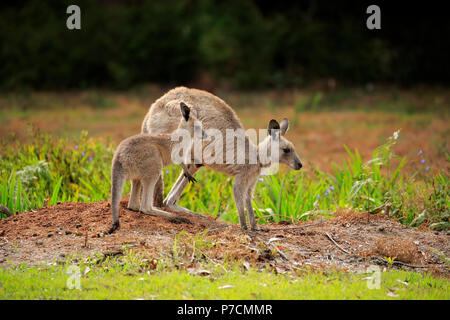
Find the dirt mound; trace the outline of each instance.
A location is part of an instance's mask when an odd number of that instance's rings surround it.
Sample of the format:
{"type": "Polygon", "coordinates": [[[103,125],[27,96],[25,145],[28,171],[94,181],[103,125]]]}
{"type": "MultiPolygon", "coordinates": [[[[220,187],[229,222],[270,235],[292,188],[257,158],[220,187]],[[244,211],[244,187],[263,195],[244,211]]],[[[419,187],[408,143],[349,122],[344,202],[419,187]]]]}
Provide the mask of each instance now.
{"type": "Polygon", "coordinates": [[[421,260],[420,253],[415,243],[408,239],[404,239],[396,237],[381,237],[375,241],[377,253],[381,254],[382,256],[394,258],[400,261],[406,262],[408,263],[416,261],[421,260]]]}
{"type": "Polygon", "coordinates": [[[333,267],[354,271],[363,271],[371,264],[388,265],[386,257],[395,258],[393,266],[418,270],[439,270],[440,274],[449,275],[448,266],[439,258],[438,251],[448,257],[450,253],[449,234],[409,228],[381,215],[360,214],[351,212],[339,212],[334,219],[296,224],[275,224],[261,225],[261,232],[245,232],[240,230],[239,226],[209,217],[180,214],[185,218],[190,219],[191,223],[175,223],[162,219],[126,209],[127,200],[123,199],[120,204],[120,229],[111,235],[106,233],[112,223],[110,204],[106,201],[95,203],[64,203],[13,216],[0,221],[0,265],[7,266],[9,261],[14,264],[23,263],[49,263],[75,253],[86,255],[97,253],[120,252],[130,247],[141,250],[151,257],[157,259],[171,254],[176,236],[178,245],[186,259],[200,254],[218,264],[226,260],[239,260],[258,265],[270,264],[279,272],[307,265],[323,268],[333,267]],[[207,245],[199,246],[200,242],[207,245]]]}

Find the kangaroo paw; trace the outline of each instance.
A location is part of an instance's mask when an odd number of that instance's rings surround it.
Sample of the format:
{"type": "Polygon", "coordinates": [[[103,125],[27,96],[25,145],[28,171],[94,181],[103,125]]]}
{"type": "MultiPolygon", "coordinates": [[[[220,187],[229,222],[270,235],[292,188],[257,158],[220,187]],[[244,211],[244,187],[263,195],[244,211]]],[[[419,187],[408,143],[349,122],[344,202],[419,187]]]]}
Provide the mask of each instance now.
{"type": "Polygon", "coordinates": [[[184,172],[184,176],[190,181],[188,182],[194,183],[198,181],[191,175],[186,173],[185,173],[184,172]]]}
{"type": "Polygon", "coordinates": [[[120,227],[120,226],[119,222],[115,222],[115,224],[114,222],[108,233],[111,234],[120,227]]]}

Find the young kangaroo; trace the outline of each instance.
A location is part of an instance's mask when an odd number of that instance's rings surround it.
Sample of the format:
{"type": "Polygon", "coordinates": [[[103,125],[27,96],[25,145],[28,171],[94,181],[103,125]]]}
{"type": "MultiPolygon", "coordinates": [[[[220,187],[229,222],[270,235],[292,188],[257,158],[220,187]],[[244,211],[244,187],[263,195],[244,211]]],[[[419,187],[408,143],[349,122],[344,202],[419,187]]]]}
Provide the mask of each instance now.
{"type": "MultiPolygon", "coordinates": [[[[241,228],[246,229],[244,206],[247,210],[251,229],[256,231],[256,223],[254,217],[254,212],[251,204],[254,188],[263,167],[267,167],[276,162],[286,164],[298,171],[302,166],[299,158],[295,151],[292,143],[287,140],[284,136],[288,128],[288,120],[284,118],[280,125],[276,120],[271,120],[269,124],[269,136],[256,147],[245,135],[245,149],[254,152],[262,149],[270,151],[272,141],[279,141],[279,155],[278,159],[268,154],[269,163],[262,163],[258,157],[256,164],[250,163],[247,153],[244,165],[235,163],[229,164],[224,161],[220,163],[204,163],[200,165],[189,165],[188,170],[193,175],[203,164],[215,170],[235,177],[233,188],[233,193],[239,214],[241,228]]],[[[181,99],[187,102],[196,113],[197,119],[202,122],[203,130],[218,129],[225,138],[227,129],[244,129],[235,112],[221,99],[207,92],[201,90],[178,87],[168,92],[152,104],[142,124],[142,132],[157,133],[169,133],[175,130],[180,117],[176,110],[176,103],[181,99]]],[[[177,206],[177,202],[188,182],[187,178],[182,173],[164,201],[164,205],[172,210],[182,212],[191,212],[188,210],[177,206]]],[[[154,204],[160,207],[163,203],[163,184],[161,175],[155,187],[154,204]]],[[[224,142],[223,147],[227,147],[224,142]]],[[[225,157],[225,151],[222,156],[225,157]]]]}
{"type": "MultiPolygon", "coordinates": [[[[161,175],[163,167],[172,163],[171,155],[173,147],[180,142],[172,141],[170,134],[137,134],[122,141],[115,152],[112,162],[111,175],[111,199],[113,223],[109,233],[114,232],[119,226],[119,203],[122,193],[124,184],[126,180],[131,180],[132,184],[132,191],[128,205],[128,209],[135,211],[139,211],[145,214],[160,216],[175,222],[182,222],[191,223],[188,219],[181,218],[171,213],[161,210],[155,208],[152,202],[155,185],[161,175]]],[[[181,117],[178,128],[188,130],[192,138],[194,129],[195,117],[190,114],[190,108],[183,102],[179,102],[181,117]]],[[[183,173],[188,180],[192,182],[196,181],[189,172],[188,167],[183,163],[179,163],[183,169],[183,173]]]]}

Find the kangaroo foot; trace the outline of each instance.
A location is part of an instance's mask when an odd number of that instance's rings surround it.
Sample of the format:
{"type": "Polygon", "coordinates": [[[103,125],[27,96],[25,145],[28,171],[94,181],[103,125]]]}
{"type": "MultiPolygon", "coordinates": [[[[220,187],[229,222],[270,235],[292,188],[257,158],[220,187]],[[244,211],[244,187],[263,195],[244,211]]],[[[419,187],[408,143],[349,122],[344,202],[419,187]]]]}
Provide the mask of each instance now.
{"type": "Polygon", "coordinates": [[[111,234],[120,227],[120,226],[119,222],[116,222],[115,224],[114,222],[111,228],[108,233],[111,234]]]}
{"type": "Polygon", "coordinates": [[[179,213],[195,214],[191,211],[185,208],[179,206],[175,204],[164,203],[164,206],[174,212],[179,213]]]}
{"type": "Polygon", "coordinates": [[[163,218],[172,223],[183,223],[192,224],[190,220],[186,219],[187,218],[180,217],[172,213],[164,212],[158,212],[147,210],[141,210],[141,213],[154,216],[158,216],[163,218]]]}
{"type": "Polygon", "coordinates": [[[177,213],[183,213],[191,215],[197,217],[205,218],[206,217],[200,214],[196,213],[195,213],[185,208],[179,206],[175,204],[175,205],[166,204],[165,207],[170,210],[177,213]]]}

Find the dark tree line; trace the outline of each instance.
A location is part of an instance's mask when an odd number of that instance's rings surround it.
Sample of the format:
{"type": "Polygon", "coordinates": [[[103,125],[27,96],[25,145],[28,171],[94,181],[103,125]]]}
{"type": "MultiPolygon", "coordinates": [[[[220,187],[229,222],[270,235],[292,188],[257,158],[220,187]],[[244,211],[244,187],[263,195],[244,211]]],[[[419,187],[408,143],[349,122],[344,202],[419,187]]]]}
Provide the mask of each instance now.
{"type": "Polygon", "coordinates": [[[145,82],[180,84],[190,81],[206,73],[216,81],[226,81],[239,88],[289,87],[302,85],[314,80],[332,77],[350,83],[385,82],[407,85],[422,83],[448,84],[450,79],[449,52],[450,21],[442,4],[430,2],[418,4],[413,2],[383,1],[373,2],[381,7],[382,30],[367,30],[366,25],[368,1],[256,1],[237,0],[219,1],[197,0],[109,1],[90,1],[32,0],[19,2],[2,2],[0,13],[0,88],[4,90],[27,88],[49,89],[103,86],[122,88],[145,82]],[[75,3],[81,7],[81,30],[71,31],[66,28],[66,7],[75,3]]]}

